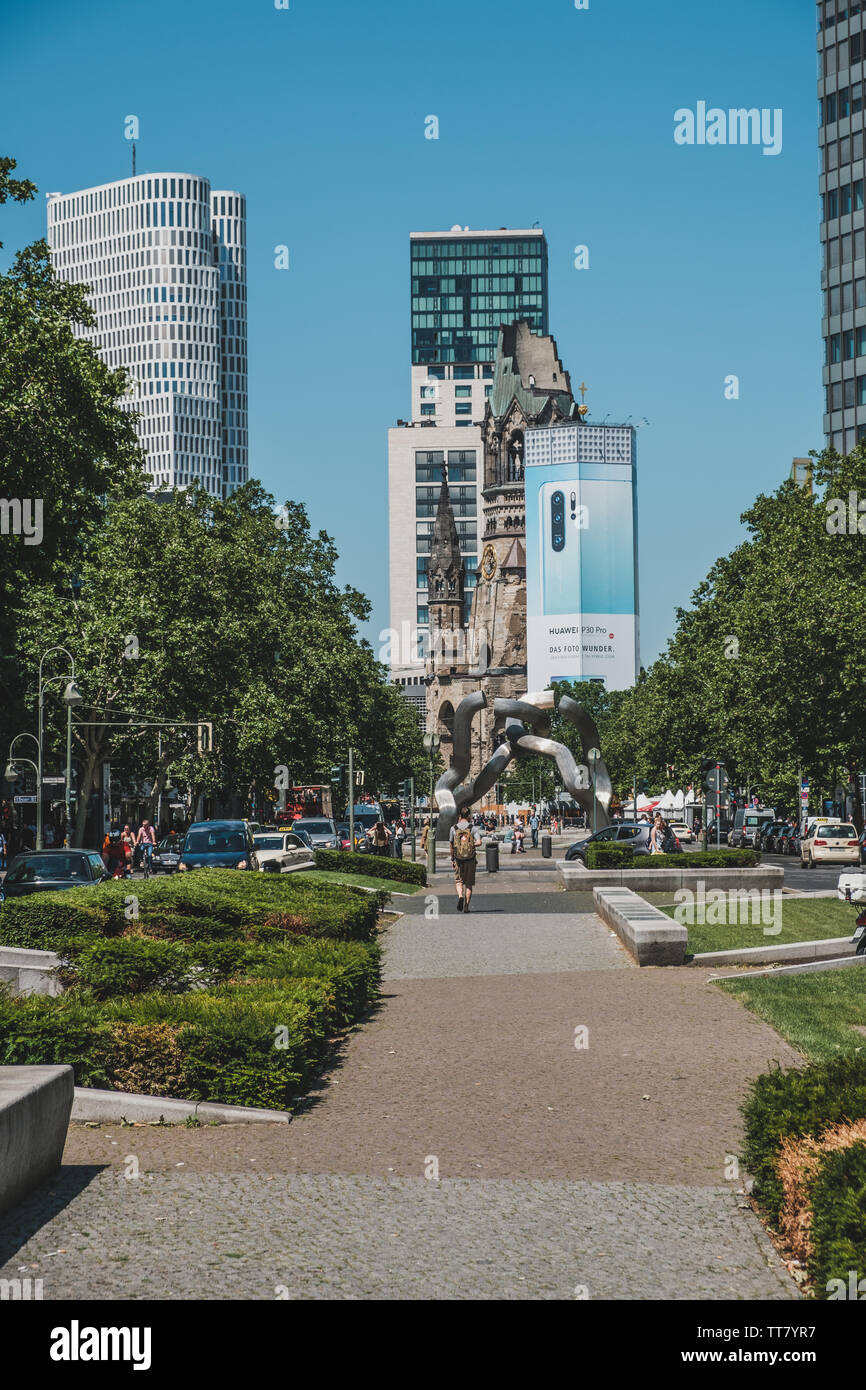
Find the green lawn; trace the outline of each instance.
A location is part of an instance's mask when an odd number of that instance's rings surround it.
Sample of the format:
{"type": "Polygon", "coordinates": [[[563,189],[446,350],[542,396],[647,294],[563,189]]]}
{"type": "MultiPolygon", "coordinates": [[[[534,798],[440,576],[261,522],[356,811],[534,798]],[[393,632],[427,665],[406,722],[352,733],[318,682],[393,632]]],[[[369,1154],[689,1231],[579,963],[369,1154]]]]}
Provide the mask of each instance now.
{"type": "Polygon", "coordinates": [[[373,876],[354,873],[345,873],[327,870],[296,871],[292,876],[305,881],[331,883],[374,890],[384,890],[392,894],[414,894],[424,891],[423,885],[415,885],[391,879],[385,879],[373,876]]]}
{"type": "MultiPolygon", "coordinates": [[[[824,898],[812,899],[783,896],[779,901],[781,931],[765,934],[765,922],[752,922],[753,911],[742,904],[738,905],[727,902],[714,910],[712,904],[707,904],[707,916],[717,910],[721,919],[718,923],[691,924],[684,922],[688,932],[688,950],[690,954],[714,951],[761,947],[805,941],[852,936],[856,917],[863,907],[835,899],[824,898]]],[[[676,909],[672,894],[668,893],[644,893],[639,895],[674,918],[676,909]]],[[[765,911],[768,918],[772,910],[772,902],[768,900],[765,911]]],[[[777,919],[769,924],[774,927],[779,925],[777,919]]]]}
{"type": "Polygon", "coordinates": [[[725,981],[718,986],[733,995],[746,1007],[772,1026],[793,1046],[814,1063],[843,1054],[866,1050],[866,966],[852,966],[826,972],[791,975],[756,977],[725,981]],[[865,1030],[858,1033],[855,1024],[865,1030]]]}

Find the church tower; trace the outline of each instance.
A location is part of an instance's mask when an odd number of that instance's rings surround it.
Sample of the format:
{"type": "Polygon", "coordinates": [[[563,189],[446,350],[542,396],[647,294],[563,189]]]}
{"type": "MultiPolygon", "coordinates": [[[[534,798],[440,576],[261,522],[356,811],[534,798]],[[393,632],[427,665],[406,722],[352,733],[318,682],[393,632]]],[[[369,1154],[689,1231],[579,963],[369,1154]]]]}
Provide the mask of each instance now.
{"type": "MultiPolygon", "coordinates": [[[[486,404],[482,433],[484,448],[482,547],[468,628],[460,617],[460,645],[463,661],[428,663],[428,730],[441,734],[443,759],[448,762],[454,711],[465,694],[482,688],[489,703],[477,716],[478,741],[472,747],[472,776],[476,775],[495,748],[497,731],[492,708],[496,696],[514,697],[526,691],[526,587],[524,457],[524,432],[527,427],[582,421],[587,409],[575,403],[568,373],[563,369],[553,337],[535,335],[526,320],[500,326],[492,392],[486,404]]],[[[442,561],[433,559],[444,505],[441,494],[430,560],[430,592],[431,642],[434,638],[434,610],[437,625],[450,619],[457,630],[456,609],[440,603],[435,589],[436,573],[448,580],[442,561]]],[[[452,551],[460,561],[456,529],[444,483],[443,490],[455,537],[442,552],[443,562],[452,551]]]]}
{"type": "Polygon", "coordinates": [[[446,471],[443,467],[443,476],[432,535],[428,572],[428,607],[430,627],[430,644],[428,656],[428,675],[452,675],[457,673],[457,666],[462,657],[465,626],[465,576],[459,536],[449,493],[446,471]]]}

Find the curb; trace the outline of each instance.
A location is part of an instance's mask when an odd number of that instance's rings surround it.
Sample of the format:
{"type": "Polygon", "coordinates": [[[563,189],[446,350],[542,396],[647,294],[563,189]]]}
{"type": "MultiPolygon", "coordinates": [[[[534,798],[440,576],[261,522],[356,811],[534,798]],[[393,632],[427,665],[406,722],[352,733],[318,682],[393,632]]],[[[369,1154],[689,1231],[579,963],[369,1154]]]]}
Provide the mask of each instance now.
{"type": "Polygon", "coordinates": [[[866,965],[866,956],[849,956],[825,960],[811,961],[804,963],[746,971],[740,971],[732,974],[708,976],[708,983],[723,980],[733,980],[803,973],[814,973],[861,965],[866,965]]]}
{"type": "Polygon", "coordinates": [[[238,1123],[289,1123],[292,1117],[288,1112],[207,1102],[200,1102],[106,1090],[75,1087],[71,1117],[71,1122],[117,1122],[123,1119],[128,1121],[180,1123],[189,1117],[195,1117],[202,1121],[221,1124],[238,1123]]]}

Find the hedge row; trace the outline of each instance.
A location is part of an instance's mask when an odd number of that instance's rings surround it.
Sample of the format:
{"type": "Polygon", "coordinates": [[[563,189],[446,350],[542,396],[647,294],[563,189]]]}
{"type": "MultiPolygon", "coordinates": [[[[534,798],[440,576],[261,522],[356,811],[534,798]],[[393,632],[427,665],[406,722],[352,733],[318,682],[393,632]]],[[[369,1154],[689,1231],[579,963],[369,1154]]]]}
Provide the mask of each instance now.
{"type": "Polygon", "coordinates": [[[726,849],[689,853],[634,855],[632,846],[628,844],[608,843],[602,841],[587,845],[586,858],[587,869],[617,868],[641,870],[653,870],[672,867],[682,869],[754,867],[760,862],[760,856],[751,850],[726,849]]]}
{"type": "Polygon", "coordinates": [[[170,880],[135,881],[8,900],[0,910],[0,943],[56,949],[66,990],[59,998],[12,998],[0,992],[0,1064],[71,1063],[77,1085],[283,1109],[305,1084],[326,1053],[335,1033],[370,1009],[378,994],[380,950],[372,940],[384,894],[370,894],[356,888],[220,870],[202,870],[170,880]]]}
{"type": "Polygon", "coordinates": [[[627,844],[607,843],[602,841],[587,845],[586,864],[588,869],[630,868],[634,857],[632,845],[627,844]]]}
{"type": "Polygon", "coordinates": [[[0,944],[50,949],[71,939],[89,936],[112,937],[138,929],[150,935],[181,939],[213,940],[240,937],[262,941],[285,939],[287,933],[344,940],[373,940],[383,897],[346,886],[296,879],[296,875],[262,875],[210,868],[168,878],[117,882],[7,900],[0,910],[0,944]]]}
{"type": "MultiPolygon", "coordinates": [[[[778,1164],[783,1139],[809,1136],[818,1139],[833,1126],[866,1118],[866,1055],[855,1054],[789,1071],[776,1069],[755,1079],[743,1107],[745,1126],[744,1161],[755,1180],[753,1194],[772,1227],[779,1229],[785,1197],[778,1164]]],[[[832,1296],[826,1285],[832,1280],[843,1280],[847,1287],[849,1271],[857,1271],[857,1279],[866,1278],[866,1145],[859,1143],[825,1153],[810,1188],[812,1254],[807,1268],[818,1298],[832,1296]]]]}
{"type": "Polygon", "coordinates": [[[314,852],[318,869],[360,874],[373,877],[418,885],[426,885],[426,868],[424,864],[396,858],[355,852],[318,849],[314,852]]]}

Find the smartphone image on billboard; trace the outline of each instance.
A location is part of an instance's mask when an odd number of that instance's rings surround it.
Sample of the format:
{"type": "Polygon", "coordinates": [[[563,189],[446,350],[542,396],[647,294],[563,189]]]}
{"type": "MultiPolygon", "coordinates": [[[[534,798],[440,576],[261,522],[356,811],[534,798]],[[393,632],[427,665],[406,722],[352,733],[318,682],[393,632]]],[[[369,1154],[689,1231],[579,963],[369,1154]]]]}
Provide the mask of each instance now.
{"type": "Polygon", "coordinates": [[[578,528],[580,484],[576,479],[544,483],[539,490],[540,586],[543,615],[572,615],[581,613],[581,537],[578,528]]]}

